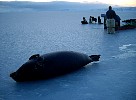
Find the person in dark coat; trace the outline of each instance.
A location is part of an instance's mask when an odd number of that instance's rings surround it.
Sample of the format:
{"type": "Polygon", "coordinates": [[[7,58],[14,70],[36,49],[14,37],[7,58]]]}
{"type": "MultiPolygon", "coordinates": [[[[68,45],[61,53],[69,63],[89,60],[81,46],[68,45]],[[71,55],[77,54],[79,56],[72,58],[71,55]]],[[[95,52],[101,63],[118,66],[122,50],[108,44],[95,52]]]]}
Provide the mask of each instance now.
{"type": "Polygon", "coordinates": [[[118,27],[120,27],[120,22],[121,18],[117,15],[116,14],[115,20],[118,24],[118,27]]]}
{"type": "Polygon", "coordinates": [[[83,21],[86,22],[88,21],[84,18],[86,17],[83,17],[83,21]]]}
{"type": "Polygon", "coordinates": [[[80,22],[83,24],[88,24],[87,19],[86,21],[85,17],[83,17],[83,21],[80,22]]]}
{"type": "Polygon", "coordinates": [[[116,15],[115,11],[111,9],[113,8],[110,6],[109,5],[109,9],[106,13],[107,20],[108,19],[110,19],[114,18],[115,20],[116,15]]]}
{"type": "Polygon", "coordinates": [[[103,24],[101,21],[100,16],[98,16],[98,24],[103,24]]]}
{"type": "Polygon", "coordinates": [[[89,23],[92,23],[92,16],[90,16],[89,21],[89,23]]]}

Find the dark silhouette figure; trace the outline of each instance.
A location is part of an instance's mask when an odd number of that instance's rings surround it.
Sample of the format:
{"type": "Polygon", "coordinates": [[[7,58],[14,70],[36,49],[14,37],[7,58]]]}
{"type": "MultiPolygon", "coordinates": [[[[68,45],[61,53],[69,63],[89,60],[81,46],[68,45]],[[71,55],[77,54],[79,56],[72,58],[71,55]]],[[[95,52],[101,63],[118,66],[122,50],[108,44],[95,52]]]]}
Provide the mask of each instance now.
{"type": "Polygon", "coordinates": [[[98,16],[98,24],[103,24],[101,21],[100,16],[98,16]]]}
{"type": "Polygon", "coordinates": [[[104,18],[104,29],[107,29],[106,22],[106,15],[104,18]]]}
{"type": "Polygon", "coordinates": [[[115,19],[116,18],[116,14],[114,10],[113,11],[111,6],[109,6],[109,9],[106,13],[106,17],[107,19],[111,19],[114,18],[115,19]]]}
{"type": "Polygon", "coordinates": [[[92,23],[92,16],[90,16],[89,21],[89,23],[92,23]]]}
{"type": "Polygon", "coordinates": [[[92,16],[92,21],[95,21],[95,24],[97,22],[97,18],[93,17],[92,16]]]}
{"type": "Polygon", "coordinates": [[[86,21],[85,17],[83,17],[83,21],[80,22],[83,24],[88,24],[87,19],[86,21]]]}
{"type": "Polygon", "coordinates": [[[115,30],[118,30],[120,26],[120,22],[121,18],[117,15],[116,14],[115,21],[115,27],[116,25],[115,30]]]}

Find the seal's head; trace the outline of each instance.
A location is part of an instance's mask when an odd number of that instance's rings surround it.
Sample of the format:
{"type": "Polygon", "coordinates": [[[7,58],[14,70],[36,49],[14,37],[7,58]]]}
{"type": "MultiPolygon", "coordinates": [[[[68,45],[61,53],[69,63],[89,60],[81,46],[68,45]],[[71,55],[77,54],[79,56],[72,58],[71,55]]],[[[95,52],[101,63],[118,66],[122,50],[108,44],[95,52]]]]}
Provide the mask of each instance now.
{"type": "Polygon", "coordinates": [[[41,72],[43,71],[41,70],[43,67],[43,60],[40,56],[39,58],[39,54],[37,54],[32,56],[31,56],[28,61],[21,66],[17,71],[10,74],[10,77],[16,81],[17,82],[22,82],[32,80],[38,79],[36,78],[40,76],[37,75],[37,73],[41,75],[40,73],[41,72]],[[39,69],[40,71],[39,73],[39,69]]]}

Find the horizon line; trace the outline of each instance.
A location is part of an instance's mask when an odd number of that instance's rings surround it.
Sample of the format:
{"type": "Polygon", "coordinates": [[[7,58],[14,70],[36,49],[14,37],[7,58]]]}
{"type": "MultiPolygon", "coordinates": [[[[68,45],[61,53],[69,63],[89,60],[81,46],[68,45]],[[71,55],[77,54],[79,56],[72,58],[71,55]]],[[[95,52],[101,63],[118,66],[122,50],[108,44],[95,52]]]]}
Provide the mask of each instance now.
{"type": "Polygon", "coordinates": [[[125,7],[136,7],[136,5],[132,6],[127,5],[123,5],[111,4],[101,2],[97,1],[91,2],[86,1],[82,2],[70,1],[64,1],[62,0],[58,1],[54,0],[50,1],[32,1],[28,0],[30,1],[26,0],[18,0],[20,1],[16,0],[0,0],[0,2],[24,2],[37,3],[45,3],[56,2],[60,2],[71,3],[75,3],[88,4],[105,4],[111,6],[125,7]]]}

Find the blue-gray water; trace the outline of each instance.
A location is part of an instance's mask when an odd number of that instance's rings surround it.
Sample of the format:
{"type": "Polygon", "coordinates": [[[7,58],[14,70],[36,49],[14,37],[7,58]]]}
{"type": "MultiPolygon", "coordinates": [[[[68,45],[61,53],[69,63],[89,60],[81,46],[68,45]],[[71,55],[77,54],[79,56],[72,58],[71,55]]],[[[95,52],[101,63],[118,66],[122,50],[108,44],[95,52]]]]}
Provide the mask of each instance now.
{"type": "MultiPolygon", "coordinates": [[[[136,100],[136,61],[136,29],[121,31],[119,31],[114,34],[107,34],[102,25],[95,24],[81,25],[80,21],[84,15],[88,21],[90,15],[91,15],[96,17],[105,12],[95,12],[88,11],[84,12],[55,12],[29,12],[23,13],[0,13],[0,77],[0,100],[64,100],[136,100]],[[16,71],[23,63],[27,61],[30,56],[37,53],[42,54],[51,52],[56,51],[62,51],[64,50],[81,52],[89,55],[94,54],[101,54],[100,62],[87,65],[85,68],[70,74],[59,77],[53,79],[33,82],[17,83],[9,77],[9,73],[16,71]]],[[[132,18],[136,18],[136,12],[127,12],[123,11],[121,12],[117,12],[120,16],[122,20],[132,18]]]]}

